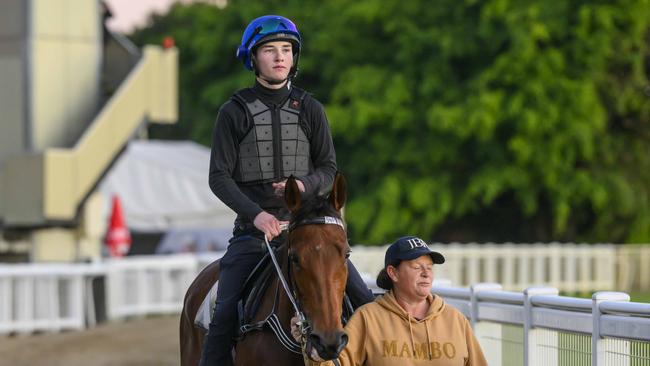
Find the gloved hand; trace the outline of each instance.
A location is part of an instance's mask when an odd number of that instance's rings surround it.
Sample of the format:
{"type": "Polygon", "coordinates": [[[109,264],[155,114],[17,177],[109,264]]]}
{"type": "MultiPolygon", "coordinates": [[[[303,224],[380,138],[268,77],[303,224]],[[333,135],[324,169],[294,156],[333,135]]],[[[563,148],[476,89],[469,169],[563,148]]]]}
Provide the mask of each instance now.
{"type": "MultiPolygon", "coordinates": [[[[300,317],[296,314],[290,319],[291,329],[291,334],[298,343],[302,342],[302,337],[300,327],[300,317]]],[[[311,348],[311,351],[308,358],[312,361],[321,362],[325,361],[318,355],[318,353],[315,348],[311,348]]]]}
{"type": "Polygon", "coordinates": [[[291,334],[296,342],[300,343],[301,342],[300,321],[298,316],[297,314],[292,317],[290,321],[291,325],[291,334]]]}

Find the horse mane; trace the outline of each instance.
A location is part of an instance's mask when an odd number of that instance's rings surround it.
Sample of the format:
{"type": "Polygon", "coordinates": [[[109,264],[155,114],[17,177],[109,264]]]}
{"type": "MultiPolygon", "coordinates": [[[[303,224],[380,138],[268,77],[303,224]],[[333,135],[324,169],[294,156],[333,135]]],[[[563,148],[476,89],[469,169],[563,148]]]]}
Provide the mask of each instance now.
{"type": "Polygon", "coordinates": [[[341,215],[332,205],[329,200],[329,195],[318,195],[302,201],[300,208],[291,215],[291,221],[292,223],[324,216],[332,216],[341,219],[341,215]]]}

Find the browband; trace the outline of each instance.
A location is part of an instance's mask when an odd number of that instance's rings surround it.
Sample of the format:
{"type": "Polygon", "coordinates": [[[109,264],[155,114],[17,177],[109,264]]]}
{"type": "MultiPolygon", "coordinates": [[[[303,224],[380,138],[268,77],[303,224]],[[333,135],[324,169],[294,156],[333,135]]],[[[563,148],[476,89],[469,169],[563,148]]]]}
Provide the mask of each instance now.
{"type": "Polygon", "coordinates": [[[337,225],[344,229],[346,229],[342,220],[336,217],[328,216],[322,216],[314,218],[302,220],[298,222],[294,222],[289,225],[288,230],[291,231],[297,227],[302,225],[323,224],[330,224],[337,225]]]}

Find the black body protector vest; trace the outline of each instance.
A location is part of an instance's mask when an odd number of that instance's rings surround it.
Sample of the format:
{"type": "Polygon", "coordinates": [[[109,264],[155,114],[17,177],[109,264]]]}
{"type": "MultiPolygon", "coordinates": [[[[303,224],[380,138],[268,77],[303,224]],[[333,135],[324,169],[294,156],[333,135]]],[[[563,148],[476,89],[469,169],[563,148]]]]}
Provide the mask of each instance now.
{"type": "Polygon", "coordinates": [[[294,87],[285,103],[280,107],[271,108],[265,104],[249,89],[240,90],[232,97],[245,108],[248,120],[252,121],[251,127],[239,144],[239,174],[235,174],[234,180],[239,183],[260,183],[281,181],[290,176],[303,176],[309,174],[310,156],[310,145],[306,134],[300,122],[300,116],[306,92],[294,87]]]}

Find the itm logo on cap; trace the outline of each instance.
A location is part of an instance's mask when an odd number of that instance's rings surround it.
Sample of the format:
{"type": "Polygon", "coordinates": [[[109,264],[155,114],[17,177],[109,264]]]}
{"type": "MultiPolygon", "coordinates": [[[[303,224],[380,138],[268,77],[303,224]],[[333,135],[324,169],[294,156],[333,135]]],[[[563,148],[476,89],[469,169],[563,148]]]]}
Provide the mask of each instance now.
{"type": "Polygon", "coordinates": [[[427,244],[421,239],[416,237],[408,239],[407,238],[407,243],[408,243],[410,247],[409,249],[413,249],[417,248],[426,247],[428,248],[427,244]]]}

